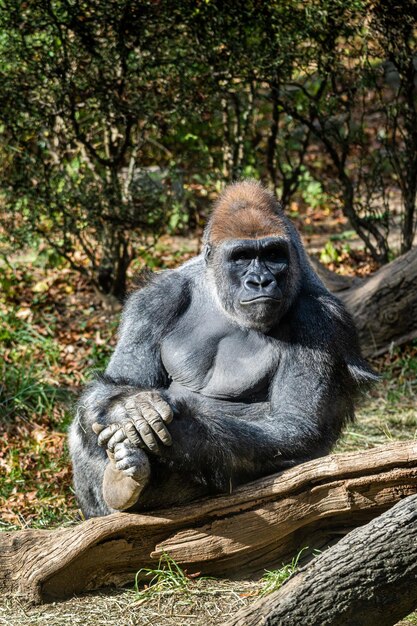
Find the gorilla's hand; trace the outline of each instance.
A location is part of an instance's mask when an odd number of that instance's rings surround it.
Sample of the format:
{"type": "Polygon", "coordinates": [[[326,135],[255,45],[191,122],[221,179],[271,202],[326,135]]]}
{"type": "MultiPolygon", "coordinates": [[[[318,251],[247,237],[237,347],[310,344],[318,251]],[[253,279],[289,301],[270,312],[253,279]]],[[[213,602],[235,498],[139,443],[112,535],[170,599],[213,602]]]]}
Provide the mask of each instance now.
{"type": "Polygon", "coordinates": [[[93,424],[93,429],[98,435],[98,444],[113,452],[116,445],[127,440],[136,448],[147,448],[154,453],[158,453],[158,442],[167,445],[172,445],[172,438],[166,426],[173,418],[173,412],[171,407],[160,395],[157,391],[143,391],[128,396],[119,402],[113,407],[109,416],[113,423],[98,432],[93,424]]]}

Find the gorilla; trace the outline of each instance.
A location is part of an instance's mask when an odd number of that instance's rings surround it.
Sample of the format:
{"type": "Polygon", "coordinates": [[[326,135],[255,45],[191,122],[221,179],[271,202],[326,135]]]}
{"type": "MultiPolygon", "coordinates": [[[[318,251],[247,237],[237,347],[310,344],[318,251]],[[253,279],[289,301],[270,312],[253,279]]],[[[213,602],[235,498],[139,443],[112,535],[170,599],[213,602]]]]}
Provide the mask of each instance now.
{"type": "Polygon", "coordinates": [[[330,453],[345,424],[354,417],[354,402],[358,392],[377,377],[361,356],[353,321],[337,298],[330,294],[310,266],[297,232],[269,191],[254,181],[245,181],[229,185],[217,201],[205,231],[203,253],[174,270],[162,271],[129,297],[123,312],[118,343],[105,372],[90,385],[81,398],[69,435],[76,494],[85,517],[105,515],[117,510],[140,511],[180,504],[209,493],[230,492],[236,485],[330,453]]]}

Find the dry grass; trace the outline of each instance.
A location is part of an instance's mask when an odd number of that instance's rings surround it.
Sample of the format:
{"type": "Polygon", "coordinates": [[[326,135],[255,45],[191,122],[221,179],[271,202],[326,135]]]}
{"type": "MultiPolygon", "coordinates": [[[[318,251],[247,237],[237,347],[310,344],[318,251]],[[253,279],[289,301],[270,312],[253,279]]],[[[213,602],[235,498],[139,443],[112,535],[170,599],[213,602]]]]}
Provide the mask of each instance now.
{"type": "Polygon", "coordinates": [[[6,626],[45,626],[84,625],[93,626],[212,626],[223,625],[227,619],[248,603],[252,597],[256,597],[261,585],[256,582],[203,579],[194,581],[190,585],[188,591],[169,594],[160,594],[150,595],[149,599],[139,598],[133,590],[108,590],[98,593],[85,595],[61,602],[35,607],[28,607],[16,599],[5,599],[0,607],[0,624],[6,626]]]}
{"type": "Polygon", "coordinates": [[[380,382],[359,404],[356,412],[357,418],[355,423],[348,425],[343,436],[336,447],[335,452],[345,452],[363,449],[368,449],[391,441],[417,439],[417,363],[416,346],[397,350],[396,356],[391,357],[392,361],[387,363],[389,357],[385,357],[374,363],[375,369],[380,371],[382,378],[380,382]]]}
{"type": "Polygon", "coordinates": [[[348,452],[363,449],[367,449],[393,441],[408,440],[417,438],[417,408],[409,406],[400,406],[394,411],[388,407],[384,401],[377,401],[370,403],[368,402],[360,408],[357,421],[352,425],[348,426],[342,438],[336,446],[335,452],[348,452]]]}

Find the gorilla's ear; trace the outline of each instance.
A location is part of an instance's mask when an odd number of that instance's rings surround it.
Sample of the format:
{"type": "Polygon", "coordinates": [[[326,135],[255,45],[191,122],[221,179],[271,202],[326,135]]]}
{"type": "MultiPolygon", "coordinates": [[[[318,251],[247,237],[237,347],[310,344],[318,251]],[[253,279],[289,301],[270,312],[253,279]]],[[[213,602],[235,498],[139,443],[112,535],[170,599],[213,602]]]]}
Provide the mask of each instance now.
{"type": "Polygon", "coordinates": [[[206,243],[203,250],[205,262],[208,263],[212,251],[212,247],[210,243],[206,243]]]}

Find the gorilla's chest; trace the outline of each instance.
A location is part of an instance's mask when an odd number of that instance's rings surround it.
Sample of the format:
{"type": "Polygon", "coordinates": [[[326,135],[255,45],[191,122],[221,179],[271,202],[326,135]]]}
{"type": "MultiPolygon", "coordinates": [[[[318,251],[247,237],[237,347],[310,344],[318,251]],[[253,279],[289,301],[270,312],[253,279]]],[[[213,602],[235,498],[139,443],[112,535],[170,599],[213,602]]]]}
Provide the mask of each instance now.
{"type": "Polygon", "coordinates": [[[161,348],[161,353],[163,364],[173,381],[204,395],[224,399],[251,399],[265,389],[266,393],[271,374],[277,368],[277,351],[269,339],[256,331],[239,329],[223,321],[224,320],[201,320],[201,325],[189,324],[182,324],[164,339],[161,348]]]}

